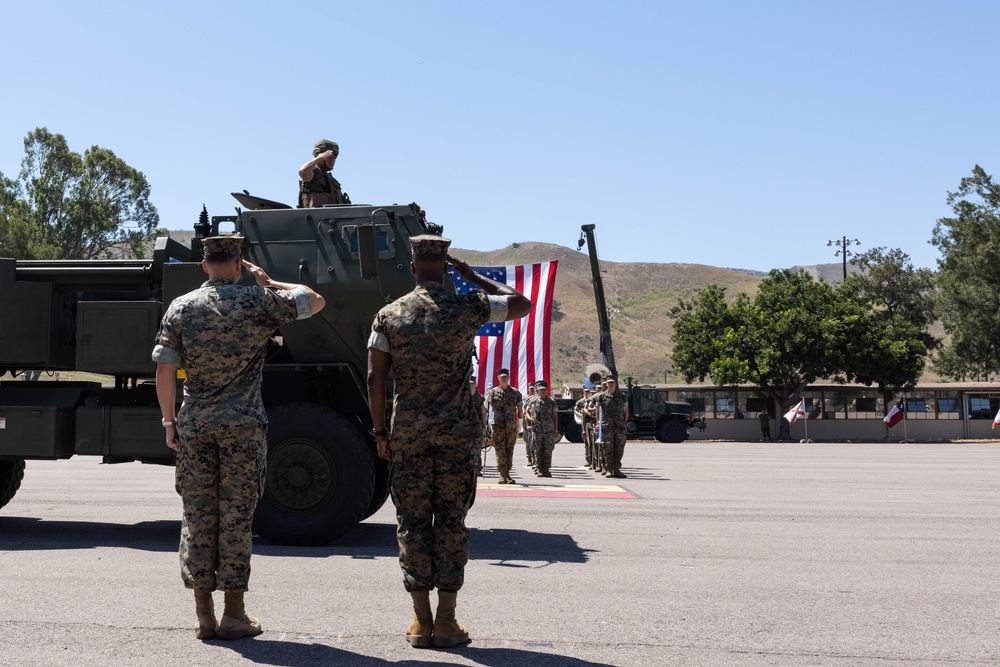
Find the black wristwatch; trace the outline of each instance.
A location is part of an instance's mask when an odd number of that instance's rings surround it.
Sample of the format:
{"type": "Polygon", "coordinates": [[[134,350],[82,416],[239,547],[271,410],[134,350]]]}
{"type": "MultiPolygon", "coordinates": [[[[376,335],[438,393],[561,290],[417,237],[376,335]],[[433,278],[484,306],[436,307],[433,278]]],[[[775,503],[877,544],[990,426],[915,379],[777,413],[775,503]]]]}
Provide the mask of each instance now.
{"type": "Polygon", "coordinates": [[[386,428],[382,428],[384,429],[378,431],[372,430],[371,433],[374,437],[388,436],[390,431],[386,428]]]}

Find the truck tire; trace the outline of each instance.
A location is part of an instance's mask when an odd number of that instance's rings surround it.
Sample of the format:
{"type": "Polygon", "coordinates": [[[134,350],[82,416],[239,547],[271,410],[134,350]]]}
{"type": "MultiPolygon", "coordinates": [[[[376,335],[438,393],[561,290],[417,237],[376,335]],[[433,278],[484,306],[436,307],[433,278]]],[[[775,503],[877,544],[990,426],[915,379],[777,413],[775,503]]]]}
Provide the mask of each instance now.
{"type": "Polygon", "coordinates": [[[374,486],[371,500],[361,520],[367,519],[378,511],[384,504],[390,495],[389,484],[389,462],[376,456],[373,460],[374,470],[374,486]]]}
{"type": "Polygon", "coordinates": [[[8,459],[6,460],[0,460],[0,508],[6,505],[14,496],[19,488],[24,475],[25,465],[25,459],[8,459]]]}
{"type": "Polygon", "coordinates": [[[563,435],[570,443],[582,443],[583,441],[582,425],[576,423],[572,418],[567,423],[563,435]]]}
{"type": "Polygon", "coordinates": [[[372,500],[374,481],[373,454],[366,440],[347,418],[332,409],[312,404],[286,404],[269,412],[267,469],[265,487],[254,517],[254,529],[272,543],[284,545],[323,545],[340,538],[360,521],[372,500]]]}
{"type": "Polygon", "coordinates": [[[686,434],[685,427],[680,423],[673,420],[668,420],[660,423],[657,428],[656,433],[657,440],[661,442],[672,443],[679,443],[684,441],[686,434]]]}

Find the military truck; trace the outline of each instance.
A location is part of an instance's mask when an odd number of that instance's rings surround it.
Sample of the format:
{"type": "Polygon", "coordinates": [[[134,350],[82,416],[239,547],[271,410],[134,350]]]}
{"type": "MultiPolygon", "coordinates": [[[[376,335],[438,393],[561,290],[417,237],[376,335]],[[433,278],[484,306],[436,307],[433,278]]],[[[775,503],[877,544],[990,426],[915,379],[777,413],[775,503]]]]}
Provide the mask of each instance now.
{"type": "MultiPolygon", "coordinates": [[[[243,207],[234,215],[209,218],[204,206],[190,246],[165,237],[156,240],[152,259],[65,261],[0,260],[0,371],[19,377],[30,371],[76,371],[107,376],[107,382],[0,380],[0,508],[12,499],[22,482],[26,460],[52,460],[95,455],[105,463],[133,462],[174,465],[174,452],[166,447],[153,380],[156,366],[149,357],[161,317],[173,299],[203,284],[201,239],[221,232],[238,231],[249,239],[245,255],[276,280],[308,284],[325,297],[328,306],[316,316],[282,326],[267,345],[262,395],[269,419],[266,487],[253,521],[256,532],[278,544],[322,544],[335,540],[381,507],[388,496],[388,466],[375,455],[366,391],[367,341],[373,317],[383,305],[413,289],[409,236],[439,231],[416,204],[383,206],[334,206],[315,209],[299,209],[234,192],[243,207]]],[[[254,284],[245,272],[242,283],[254,284]]]]}
{"type": "Polygon", "coordinates": [[[632,385],[632,378],[627,378],[626,393],[628,398],[629,418],[626,424],[629,438],[655,438],[661,442],[680,443],[688,438],[690,429],[696,427],[704,431],[706,427],[705,417],[691,418],[691,404],[683,401],[665,401],[657,387],[646,385],[632,385]]]}

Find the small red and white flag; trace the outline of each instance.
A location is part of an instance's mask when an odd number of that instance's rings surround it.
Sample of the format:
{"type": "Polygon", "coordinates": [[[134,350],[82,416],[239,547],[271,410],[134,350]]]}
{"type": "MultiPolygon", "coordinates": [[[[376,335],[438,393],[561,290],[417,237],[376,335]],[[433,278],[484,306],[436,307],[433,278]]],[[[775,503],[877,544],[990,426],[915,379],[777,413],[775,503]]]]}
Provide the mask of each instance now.
{"type": "Polygon", "coordinates": [[[896,405],[892,409],[883,419],[884,423],[890,428],[895,427],[904,417],[905,411],[903,402],[901,398],[896,405]]]}
{"type": "Polygon", "coordinates": [[[1000,410],[998,410],[998,412],[994,419],[992,424],[991,429],[995,429],[999,424],[1000,426],[1000,410]]]}
{"type": "Polygon", "coordinates": [[[794,424],[798,418],[806,416],[804,401],[803,399],[787,412],[784,417],[790,424],[794,424]]]}

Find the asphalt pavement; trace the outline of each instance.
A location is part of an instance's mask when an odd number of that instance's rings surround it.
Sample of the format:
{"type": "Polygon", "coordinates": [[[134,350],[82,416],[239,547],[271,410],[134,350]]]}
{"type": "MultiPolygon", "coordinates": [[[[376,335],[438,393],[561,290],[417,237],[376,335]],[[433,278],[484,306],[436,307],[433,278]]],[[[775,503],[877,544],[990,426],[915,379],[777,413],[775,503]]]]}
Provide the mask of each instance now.
{"type": "Polygon", "coordinates": [[[451,665],[508,666],[811,665],[1000,665],[1000,444],[627,443],[624,480],[608,480],[583,469],[582,445],[558,444],[551,479],[539,479],[525,470],[523,446],[517,446],[517,487],[497,486],[493,457],[468,521],[473,533],[465,586],[459,595],[458,618],[471,629],[473,643],[453,650],[411,649],[402,636],[413,612],[399,572],[392,501],[335,545],[309,548],[281,547],[256,539],[247,609],[262,620],[264,635],[233,642],[195,640],[193,598],[181,585],[176,553],[180,508],[170,468],[137,464],[101,465],[93,458],[28,463],[24,483],[14,500],[0,511],[0,665],[59,667],[294,665],[451,665]]]}

